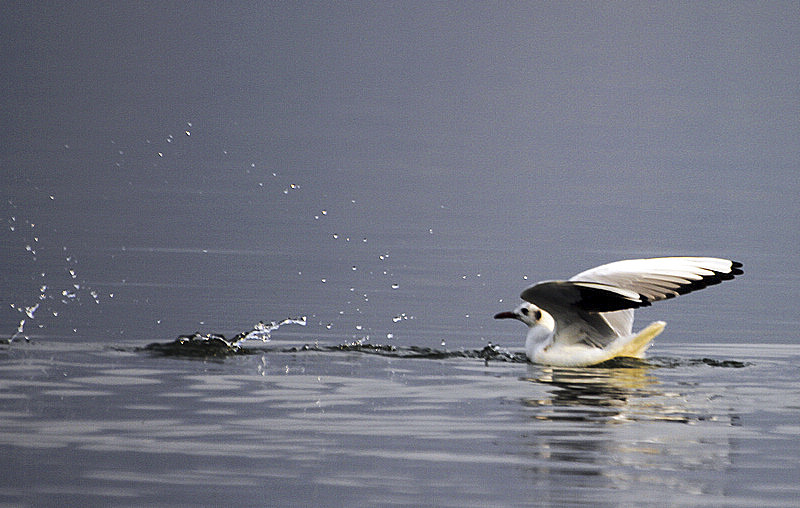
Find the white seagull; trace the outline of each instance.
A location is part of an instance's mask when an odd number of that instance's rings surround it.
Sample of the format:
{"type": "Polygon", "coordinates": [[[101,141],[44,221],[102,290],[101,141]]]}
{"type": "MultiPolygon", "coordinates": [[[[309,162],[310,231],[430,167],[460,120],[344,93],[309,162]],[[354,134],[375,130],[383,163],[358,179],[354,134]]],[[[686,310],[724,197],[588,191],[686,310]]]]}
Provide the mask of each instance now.
{"type": "Polygon", "coordinates": [[[705,257],[664,257],[658,258],[624,260],[607,264],[581,272],[566,281],[544,281],[533,285],[522,291],[521,298],[526,301],[513,310],[496,314],[495,319],[518,319],[529,327],[525,347],[526,355],[532,362],[557,366],[571,367],[595,365],[616,357],[643,357],[652,340],[663,331],[666,323],[662,321],[653,322],[638,333],[632,333],[633,309],[729,280],[743,273],[741,263],[725,259],[705,257]]]}

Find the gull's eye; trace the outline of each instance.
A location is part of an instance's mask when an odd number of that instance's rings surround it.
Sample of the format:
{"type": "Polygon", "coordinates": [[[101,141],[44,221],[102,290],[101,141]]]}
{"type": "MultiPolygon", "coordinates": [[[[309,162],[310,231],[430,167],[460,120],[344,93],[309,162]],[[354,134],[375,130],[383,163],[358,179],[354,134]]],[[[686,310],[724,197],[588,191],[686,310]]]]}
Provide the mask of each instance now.
{"type": "Polygon", "coordinates": [[[542,315],[540,310],[537,309],[534,313],[534,318],[536,321],[540,320],[542,315]]]}

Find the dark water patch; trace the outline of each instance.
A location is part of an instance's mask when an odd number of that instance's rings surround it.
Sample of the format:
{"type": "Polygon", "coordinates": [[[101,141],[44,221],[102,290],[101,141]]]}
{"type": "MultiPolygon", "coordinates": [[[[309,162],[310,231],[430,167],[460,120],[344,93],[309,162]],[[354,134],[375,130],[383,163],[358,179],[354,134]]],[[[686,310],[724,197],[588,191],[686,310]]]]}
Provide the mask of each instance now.
{"type": "Polygon", "coordinates": [[[174,341],[162,343],[152,343],[139,349],[159,356],[195,358],[221,358],[230,356],[272,353],[305,353],[309,352],[336,353],[361,353],[393,358],[440,359],[463,358],[484,360],[485,362],[494,361],[517,363],[528,363],[524,353],[515,353],[501,347],[490,344],[479,350],[462,350],[454,351],[415,346],[398,346],[382,344],[369,344],[360,342],[346,343],[331,346],[315,345],[294,346],[286,348],[264,347],[242,347],[238,341],[230,340],[219,334],[194,334],[180,336],[174,341]]]}
{"type": "Polygon", "coordinates": [[[492,361],[519,363],[527,363],[527,359],[524,353],[515,353],[496,345],[490,344],[479,350],[460,350],[456,351],[444,350],[427,347],[410,346],[406,347],[400,347],[389,345],[375,345],[356,342],[330,347],[321,347],[320,350],[327,351],[333,350],[337,351],[367,353],[390,357],[405,358],[438,359],[463,358],[482,359],[487,362],[492,361]]]}
{"type": "Polygon", "coordinates": [[[140,349],[157,355],[169,357],[191,357],[195,358],[199,357],[203,358],[212,357],[224,357],[248,353],[248,351],[242,348],[235,342],[227,340],[223,335],[213,334],[201,334],[197,333],[192,335],[183,335],[171,342],[161,343],[152,343],[140,349]]]}
{"type": "Polygon", "coordinates": [[[725,360],[719,360],[707,357],[694,359],[690,359],[666,357],[655,357],[643,359],[628,357],[617,357],[602,363],[588,367],[592,369],[603,368],[609,369],[630,368],[650,367],[661,368],[675,368],[684,367],[705,366],[725,368],[744,368],[752,365],[753,363],[727,359],[725,360]]]}
{"type": "Polygon", "coordinates": [[[171,342],[153,343],[139,349],[159,356],[195,358],[221,358],[238,355],[273,353],[336,352],[369,354],[395,358],[445,359],[454,358],[470,358],[481,359],[486,362],[493,361],[526,363],[527,359],[524,353],[514,353],[505,348],[490,343],[480,350],[463,350],[453,351],[414,346],[400,346],[367,343],[362,340],[332,346],[312,345],[295,346],[286,348],[274,348],[263,345],[271,341],[271,333],[284,325],[290,324],[306,326],[306,317],[288,318],[281,321],[259,322],[250,330],[239,333],[230,339],[220,333],[203,333],[197,332],[180,336],[171,342]]]}
{"type": "Polygon", "coordinates": [[[631,368],[639,368],[652,366],[648,361],[649,360],[630,357],[617,357],[595,365],[585,368],[598,369],[608,369],[631,368]]]}
{"type": "Polygon", "coordinates": [[[654,357],[648,360],[651,366],[666,368],[676,368],[685,367],[706,366],[722,368],[743,368],[752,366],[753,362],[745,362],[727,359],[725,360],[719,360],[707,357],[695,359],[676,358],[664,357],[654,357]]]}
{"type": "Polygon", "coordinates": [[[165,356],[188,357],[223,357],[250,353],[242,345],[249,341],[258,341],[265,343],[270,341],[272,332],[284,325],[291,324],[306,326],[306,316],[297,318],[287,318],[281,321],[271,321],[267,323],[260,321],[250,330],[236,334],[233,338],[227,339],[224,334],[212,333],[203,334],[199,332],[179,336],[176,340],[166,343],[153,343],[145,346],[144,350],[165,356]]]}

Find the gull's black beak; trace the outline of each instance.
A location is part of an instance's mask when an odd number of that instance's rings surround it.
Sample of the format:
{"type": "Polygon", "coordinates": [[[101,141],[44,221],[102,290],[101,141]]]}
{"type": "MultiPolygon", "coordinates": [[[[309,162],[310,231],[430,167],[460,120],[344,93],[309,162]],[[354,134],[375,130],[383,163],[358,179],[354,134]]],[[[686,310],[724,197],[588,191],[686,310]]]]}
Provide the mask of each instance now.
{"type": "Polygon", "coordinates": [[[494,317],[496,319],[518,319],[518,316],[514,313],[510,311],[505,311],[495,314],[494,317]]]}

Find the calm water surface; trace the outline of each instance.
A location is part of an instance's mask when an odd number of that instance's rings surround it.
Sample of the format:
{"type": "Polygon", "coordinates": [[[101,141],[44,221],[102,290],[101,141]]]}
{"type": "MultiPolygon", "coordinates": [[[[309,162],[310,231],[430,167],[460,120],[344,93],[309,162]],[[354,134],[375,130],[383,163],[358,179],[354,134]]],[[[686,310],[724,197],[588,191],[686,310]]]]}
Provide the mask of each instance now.
{"type": "Polygon", "coordinates": [[[462,358],[427,359],[365,353],[324,351],[282,352],[290,342],[223,359],[167,357],[129,347],[42,343],[18,344],[2,348],[0,369],[3,431],[0,444],[7,466],[0,488],[2,503],[30,505],[156,505],[224,503],[242,505],[403,505],[484,506],[488,504],[554,506],[640,504],[678,505],[783,506],[800,495],[795,469],[800,447],[800,384],[797,380],[800,346],[671,345],[645,363],[606,368],[554,369],[522,363],[462,358]]]}

